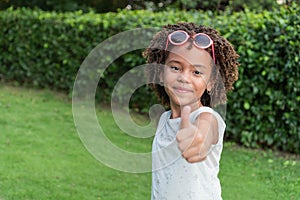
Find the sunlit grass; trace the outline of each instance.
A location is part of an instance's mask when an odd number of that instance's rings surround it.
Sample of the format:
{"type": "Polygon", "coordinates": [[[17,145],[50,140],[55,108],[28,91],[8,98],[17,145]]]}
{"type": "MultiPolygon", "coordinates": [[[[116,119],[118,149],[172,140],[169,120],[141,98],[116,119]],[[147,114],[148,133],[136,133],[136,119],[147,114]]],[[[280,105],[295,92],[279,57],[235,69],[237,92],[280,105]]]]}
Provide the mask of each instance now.
{"type": "MultiPolygon", "coordinates": [[[[102,164],[91,156],[80,140],[73,121],[71,100],[63,95],[46,90],[41,91],[25,88],[19,88],[1,85],[0,90],[0,199],[6,200],[15,199],[28,199],[32,200],[51,199],[60,200],[81,199],[94,200],[105,199],[111,200],[120,199],[128,199],[133,200],[150,199],[151,185],[151,173],[133,174],[117,171],[102,164]]],[[[229,143],[225,143],[221,162],[220,177],[222,185],[224,200],[240,199],[244,200],[287,199],[298,199],[300,194],[300,160],[292,156],[284,158],[277,153],[269,151],[248,150],[229,143]]],[[[152,138],[144,139],[133,138],[123,133],[114,123],[110,110],[106,107],[98,108],[97,114],[105,128],[105,132],[110,140],[121,148],[139,152],[147,152],[151,150],[152,138]]],[[[143,117],[138,118],[143,121],[143,117]]]]}

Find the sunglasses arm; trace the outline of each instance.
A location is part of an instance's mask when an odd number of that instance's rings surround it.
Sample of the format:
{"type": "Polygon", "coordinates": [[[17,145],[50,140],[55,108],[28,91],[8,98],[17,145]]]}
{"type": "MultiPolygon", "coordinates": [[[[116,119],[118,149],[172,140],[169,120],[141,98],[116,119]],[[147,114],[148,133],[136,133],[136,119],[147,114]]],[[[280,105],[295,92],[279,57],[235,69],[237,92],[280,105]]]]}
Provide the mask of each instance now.
{"type": "Polygon", "coordinates": [[[165,51],[166,51],[168,47],[169,39],[167,38],[165,49],[165,51]]]}
{"type": "Polygon", "coordinates": [[[212,43],[212,53],[214,64],[216,64],[216,61],[214,49],[214,43],[212,43]]]}

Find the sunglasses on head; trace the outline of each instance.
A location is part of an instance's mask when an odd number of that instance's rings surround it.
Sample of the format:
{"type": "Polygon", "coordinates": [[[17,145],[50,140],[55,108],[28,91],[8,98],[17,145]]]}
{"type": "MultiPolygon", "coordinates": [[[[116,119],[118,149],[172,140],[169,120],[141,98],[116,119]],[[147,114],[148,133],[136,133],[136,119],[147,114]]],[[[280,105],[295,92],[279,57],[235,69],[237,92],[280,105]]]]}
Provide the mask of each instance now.
{"type": "Polygon", "coordinates": [[[202,33],[198,33],[192,36],[191,36],[186,32],[181,30],[177,30],[169,34],[168,37],[165,50],[167,50],[170,41],[171,44],[178,46],[185,44],[191,37],[193,40],[193,44],[198,48],[202,49],[206,49],[210,47],[211,45],[212,49],[212,56],[215,64],[215,58],[213,40],[206,34],[202,33]]]}

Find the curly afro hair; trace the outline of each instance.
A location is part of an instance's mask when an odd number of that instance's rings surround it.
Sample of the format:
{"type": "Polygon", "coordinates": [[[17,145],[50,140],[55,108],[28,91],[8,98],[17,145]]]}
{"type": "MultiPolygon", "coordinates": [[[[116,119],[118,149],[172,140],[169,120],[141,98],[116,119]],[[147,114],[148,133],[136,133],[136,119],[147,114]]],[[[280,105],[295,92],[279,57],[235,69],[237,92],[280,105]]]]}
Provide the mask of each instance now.
{"type": "MultiPolygon", "coordinates": [[[[214,43],[214,50],[216,61],[212,65],[212,76],[210,80],[213,81],[213,88],[211,92],[205,91],[200,100],[202,105],[212,107],[217,105],[226,103],[227,99],[226,92],[233,89],[233,84],[238,78],[238,68],[239,64],[237,60],[239,56],[234,49],[233,46],[214,29],[200,25],[200,26],[193,23],[184,22],[186,23],[180,23],[164,26],[162,30],[155,35],[149,45],[143,53],[143,54],[149,64],[146,70],[146,74],[151,82],[149,85],[153,88],[157,95],[164,105],[169,106],[170,100],[163,86],[155,83],[159,83],[160,74],[163,69],[160,64],[164,65],[170,51],[165,50],[166,41],[169,34],[177,30],[182,30],[186,32],[191,36],[198,33],[204,33],[210,36],[214,43]]],[[[210,53],[211,53],[211,48],[204,49],[210,53]]]]}

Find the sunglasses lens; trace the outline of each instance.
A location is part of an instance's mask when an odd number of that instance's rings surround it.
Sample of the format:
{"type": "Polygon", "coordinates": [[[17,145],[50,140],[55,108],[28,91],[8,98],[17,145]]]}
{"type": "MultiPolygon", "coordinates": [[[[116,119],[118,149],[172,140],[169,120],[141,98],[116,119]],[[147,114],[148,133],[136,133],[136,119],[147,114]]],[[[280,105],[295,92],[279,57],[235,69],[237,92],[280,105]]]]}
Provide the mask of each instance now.
{"type": "Polygon", "coordinates": [[[195,42],[198,46],[202,48],[206,48],[210,46],[211,44],[211,40],[205,35],[198,35],[197,37],[196,35],[195,42]]]}
{"type": "Polygon", "coordinates": [[[185,33],[181,32],[174,32],[171,36],[170,38],[171,42],[175,43],[176,44],[184,42],[186,40],[187,36],[185,33]]]}

